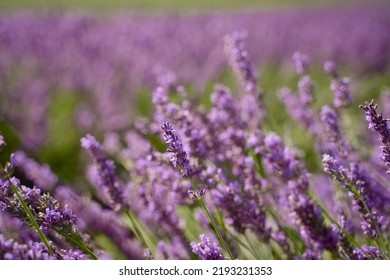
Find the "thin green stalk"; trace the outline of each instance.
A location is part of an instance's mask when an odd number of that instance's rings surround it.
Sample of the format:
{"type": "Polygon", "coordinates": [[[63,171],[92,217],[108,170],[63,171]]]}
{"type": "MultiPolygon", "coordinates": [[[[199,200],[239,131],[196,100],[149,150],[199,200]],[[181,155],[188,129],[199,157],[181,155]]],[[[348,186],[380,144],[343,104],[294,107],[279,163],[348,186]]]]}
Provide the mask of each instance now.
{"type": "Polygon", "coordinates": [[[146,240],[145,240],[138,224],[133,215],[132,211],[130,210],[128,211],[126,211],[126,215],[127,215],[130,221],[135,232],[135,234],[139,241],[141,241],[142,245],[146,248],[150,250],[149,246],[147,244],[146,240]]]}
{"type": "Polygon", "coordinates": [[[234,235],[232,233],[228,232],[229,235],[240,245],[249,251],[252,255],[254,257],[257,259],[260,259],[260,257],[258,256],[256,251],[249,247],[250,246],[246,244],[234,235]]]}
{"type": "Polygon", "coordinates": [[[40,228],[32,213],[23,199],[19,193],[17,189],[12,183],[10,179],[8,177],[8,182],[9,182],[14,193],[15,193],[19,200],[25,212],[31,223],[37,232],[48,251],[50,255],[54,255],[55,253],[53,249],[49,244],[48,238],[45,235],[40,228]]]}
{"type": "Polygon", "coordinates": [[[312,198],[314,202],[318,205],[320,209],[322,214],[332,223],[336,225],[339,230],[346,236],[351,243],[357,247],[359,246],[353,237],[349,233],[344,231],[341,225],[332,217],[311,192],[309,192],[310,197],[312,198]]]}
{"type": "Polygon", "coordinates": [[[67,235],[61,232],[62,231],[55,230],[58,234],[62,236],[70,243],[76,246],[81,250],[86,253],[90,255],[93,259],[98,260],[99,258],[84,242],[80,242],[80,241],[74,238],[70,235],[67,235]]]}
{"type": "Polygon", "coordinates": [[[244,233],[244,237],[246,241],[251,248],[253,248],[253,252],[255,253],[255,258],[258,260],[262,259],[260,257],[260,255],[258,255],[258,253],[256,249],[254,249],[254,247],[251,242],[247,235],[247,234],[244,233]]]}
{"type": "Polygon", "coordinates": [[[379,242],[378,239],[374,239],[375,244],[376,242],[377,247],[381,249],[382,246],[381,245],[383,236],[382,235],[378,225],[366,203],[360,193],[359,193],[354,185],[350,185],[350,189],[353,193],[363,205],[363,206],[365,210],[369,215],[371,221],[374,225],[379,237],[379,242]]]}
{"type": "Polygon", "coordinates": [[[201,206],[205,212],[209,219],[217,236],[218,239],[222,246],[228,254],[231,260],[235,259],[234,258],[233,254],[228,246],[226,242],[222,236],[216,224],[214,219],[208,209],[202,197],[199,197],[199,199],[201,206]]]}

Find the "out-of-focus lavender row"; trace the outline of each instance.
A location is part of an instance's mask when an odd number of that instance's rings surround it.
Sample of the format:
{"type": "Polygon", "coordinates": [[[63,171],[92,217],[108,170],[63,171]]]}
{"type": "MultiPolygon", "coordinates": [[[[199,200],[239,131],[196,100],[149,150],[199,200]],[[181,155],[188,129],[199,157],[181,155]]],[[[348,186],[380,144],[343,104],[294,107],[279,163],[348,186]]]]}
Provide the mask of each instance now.
{"type": "Polygon", "coordinates": [[[272,61],[281,62],[290,58],[292,53],[298,49],[310,56],[312,60],[332,59],[345,65],[353,65],[362,70],[381,70],[387,68],[390,55],[390,5],[374,7],[364,7],[277,12],[183,17],[179,16],[120,16],[104,19],[73,14],[51,15],[24,13],[0,16],[0,115],[17,128],[25,147],[36,148],[43,143],[47,132],[47,112],[49,104],[48,95],[60,88],[83,93],[86,97],[78,109],[79,124],[88,129],[97,122],[103,130],[118,130],[127,126],[133,113],[135,93],[139,89],[158,84],[168,84],[175,79],[182,83],[190,82],[199,88],[225,70],[226,61],[221,50],[224,35],[233,31],[247,31],[249,35],[247,39],[248,50],[255,65],[272,61]]]}

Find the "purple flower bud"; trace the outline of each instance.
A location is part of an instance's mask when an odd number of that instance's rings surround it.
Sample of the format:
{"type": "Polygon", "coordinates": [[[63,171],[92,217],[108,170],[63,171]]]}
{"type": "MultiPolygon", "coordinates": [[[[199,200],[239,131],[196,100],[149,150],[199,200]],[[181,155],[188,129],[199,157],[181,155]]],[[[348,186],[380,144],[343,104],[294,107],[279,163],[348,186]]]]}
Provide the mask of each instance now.
{"type": "Polygon", "coordinates": [[[336,251],[337,237],[325,224],[322,214],[318,205],[316,205],[306,193],[309,187],[308,176],[305,167],[297,157],[293,151],[285,147],[281,139],[275,133],[269,133],[264,140],[266,148],[266,152],[264,156],[272,173],[279,175],[283,182],[287,187],[285,193],[287,197],[289,210],[294,223],[298,226],[301,236],[307,243],[309,247],[315,249],[316,253],[327,249],[331,251],[336,251]]]}
{"type": "Polygon", "coordinates": [[[258,123],[254,122],[253,118],[257,118],[260,122],[267,115],[262,103],[262,93],[257,86],[257,76],[251,64],[251,61],[245,45],[245,41],[246,34],[235,32],[225,36],[225,43],[224,48],[229,60],[230,64],[239,80],[246,94],[241,101],[244,108],[242,111],[243,115],[249,122],[253,122],[252,128],[257,128],[258,123]]]}
{"type": "Polygon", "coordinates": [[[200,237],[201,242],[199,243],[191,242],[192,251],[197,255],[203,260],[223,260],[225,259],[223,255],[222,249],[220,248],[216,242],[211,241],[211,239],[205,235],[203,233],[200,237]]]}
{"type": "Polygon", "coordinates": [[[365,105],[358,106],[364,110],[365,110],[365,117],[368,123],[368,128],[375,131],[379,134],[379,138],[383,145],[380,147],[382,152],[380,156],[381,160],[385,163],[389,173],[390,171],[390,131],[388,127],[388,120],[383,118],[382,114],[377,112],[377,105],[371,101],[370,103],[366,102],[365,105]]]}
{"type": "Polygon", "coordinates": [[[338,78],[338,74],[337,70],[336,65],[333,61],[326,61],[323,66],[324,71],[333,79],[337,79],[338,78]]]}
{"type": "Polygon", "coordinates": [[[308,56],[299,52],[295,52],[292,57],[293,61],[295,65],[296,70],[298,74],[303,76],[304,75],[309,71],[309,61],[308,56]]]}
{"type": "Polygon", "coordinates": [[[182,144],[178,136],[174,133],[174,129],[170,123],[167,122],[161,126],[161,127],[164,132],[163,136],[164,140],[168,145],[167,151],[171,154],[171,159],[170,157],[171,162],[174,167],[179,169],[183,177],[189,179],[193,177],[197,173],[195,169],[191,166],[186,153],[183,148],[182,144]]]}
{"type": "Polygon", "coordinates": [[[113,209],[118,210],[122,207],[123,203],[123,187],[117,179],[115,173],[116,166],[114,162],[105,158],[103,154],[103,147],[92,135],[88,134],[87,136],[81,139],[81,146],[89,152],[93,159],[97,169],[96,178],[94,178],[94,182],[98,184],[97,187],[101,188],[101,192],[104,196],[103,199],[107,200],[107,201],[113,209]]]}
{"type": "Polygon", "coordinates": [[[299,93],[300,100],[303,104],[308,105],[312,104],[314,100],[314,96],[315,88],[314,84],[310,77],[311,76],[306,75],[301,78],[298,83],[299,93]]]}
{"type": "Polygon", "coordinates": [[[334,93],[335,97],[334,98],[334,106],[337,108],[344,108],[349,107],[352,103],[353,99],[350,90],[350,81],[348,78],[344,78],[339,81],[333,81],[331,84],[331,89],[334,93]]]}
{"type": "Polygon", "coordinates": [[[364,245],[360,248],[355,249],[353,252],[354,258],[358,259],[359,260],[382,260],[386,259],[386,257],[377,247],[364,245]]]}
{"type": "Polygon", "coordinates": [[[34,160],[27,157],[25,153],[21,151],[16,151],[11,157],[11,161],[14,165],[22,170],[30,180],[34,182],[35,185],[44,190],[48,191],[54,188],[58,180],[57,176],[53,173],[48,165],[42,165],[38,163],[34,160]]]}

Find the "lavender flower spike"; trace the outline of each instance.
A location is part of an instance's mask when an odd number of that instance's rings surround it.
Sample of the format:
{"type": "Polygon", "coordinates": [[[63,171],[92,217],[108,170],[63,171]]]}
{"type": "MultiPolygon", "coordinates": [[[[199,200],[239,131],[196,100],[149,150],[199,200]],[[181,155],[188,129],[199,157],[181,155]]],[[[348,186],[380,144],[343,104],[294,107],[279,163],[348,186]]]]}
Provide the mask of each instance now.
{"type": "Polygon", "coordinates": [[[196,174],[196,170],[191,166],[186,152],[184,151],[183,146],[178,136],[174,132],[172,125],[168,121],[161,126],[164,132],[163,136],[164,140],[168,145],[167,151],[171,153],[171,157],[170,159],[172,163],[175,168],[179,168],[183,177],[190,179],[196,174]]]}
{"type": "Polygon", "coordinates": [[[308,56],[299,52],[295,52],[292,57],[296,70],[299,75],[303,76],[307,74],[309,70],[309,61],[308,56]]]}
{"type": "Polygon", "coordinates": [[[368,123],[368,128],[374,130],[379,133],[379,137],[383,145],[381,148],[382,153],[381,154],[381,159],[385,164],[388,170],[387,172],[390,173],[390,132],[388,126],[388,120],[384,119],[381,113],[377,113],[377,104],[373,104],[373,99],[370,103],[366,102],[365,105],[358,106],[364,110],[365,110],[365,117],[368,123]]]}
{"type": "Polygon", "coordinates": [[[105,198],[114,210],[119,210],[121,206],[123,201],[123,189],[119,183],[116,178],[115,171],[116,167],[114,162],[105,158],[103,154],[103,147],[92,135],[88,134],[87,136],[81,139],[81,146],[89,152],[95,162],[98,173],[95,182],[97,182],[99,186],[97,187],[101,187],[104,195],[105,195],[104,200],[105,198]]]}
{"type": "Polygon", "coordinates": [[[257,76],[251,63],[250,57],[246,48],[244,40],[247,34],[235,32],[225,36],[225,53],[227,54],[230,64],[246,94],[244,96],[240,104],[245,108],[242,111],[242,115],[245,121],[247,121],[252,129],[256,129],[267,114],[262,101],[264,95],[257,85],[258,81],[257,76]]]}
{"type": "Polygon", "coordinates": [[[12,155],[11,160],[12,164],[17,167],[20,168],[33,183],[43,190],[48,191],[53,189],[57,183],[58,179],[56,175],[53,173],[48,165],[42,165],[30,158],[22,151],[17,151],[12,155]]]}
{"type": "Polygon", "coordinates": [[[337,79],[338,77],[338,73],[336,65],[333,61],[327,61],[323,64],[323,68],[326,73],[333,79],[337,79]]]}
{"type": "Polygon", "coordinates": [[[362,260],[384,260],[387,258],[386,257],[377,247],[364,245],[360,248],[358,248],[353,251],[353,255],[355,259],[362,260]]]}
{"type": "Polygon", "coordinates": [[[350,88],[350,82],[349,78],[345,77],[340,79],[339,76],[336,65],[333,61],[326,61],[323,66],[324,71],[328,74],[331,80],[331,84],[330,88],[334,93],[334,98],[333,103],[335,107],[339,109],[349,107],[352,103],[353,100],[351,95],[350,88]]]}
{"type": "Polygon", "coordinates": [[[203,260],[223,260],[225,259],[222,253],[222,252],[221,248],[217,245],[217,243],[211,241],[211,239],[203,234],[201,235],[200,236],[201,242],[199,243],[191,242],[190,245],[192,247],[192,251],[197,255],[203,260]]]}
{"type": "Polygon", "coordinates": [[[249,55],[246,49],[244,41],[246,34],[244,33],[235,32],[225,36],[225,52],[227,53],[230,63],[232,67],[247,93],[252,93],[256,88],[257,82],[257,78],[253,68],[250,61],[249,55]]]}

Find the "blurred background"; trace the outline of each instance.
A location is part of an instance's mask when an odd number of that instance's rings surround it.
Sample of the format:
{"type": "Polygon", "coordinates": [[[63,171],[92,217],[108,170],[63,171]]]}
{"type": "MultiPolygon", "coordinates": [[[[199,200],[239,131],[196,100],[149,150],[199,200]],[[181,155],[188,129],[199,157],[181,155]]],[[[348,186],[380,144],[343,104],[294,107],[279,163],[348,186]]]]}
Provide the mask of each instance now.
{"type": "Polygon", "coordinates": [[[386,2],[383,0],[345,0],[341,1],[335,0],[261,0],[257,1],[253,0],[216,0],[212,1],[204,0],[191,1],[173,0],[113,0],[109,1],[101,0],[58,0],[54,1],[42,0],[1,0],[0,7],[2,11],[17,11],[29,9],[41,11],[80,11],[104,13],[114,13],[118,11],[152,13],[195,13],[226,12],[245,11],[264,10],[287,9],[298,9],[310,7],[338,6],[359,4],[362,3],[374,3],[386,2]]]}

